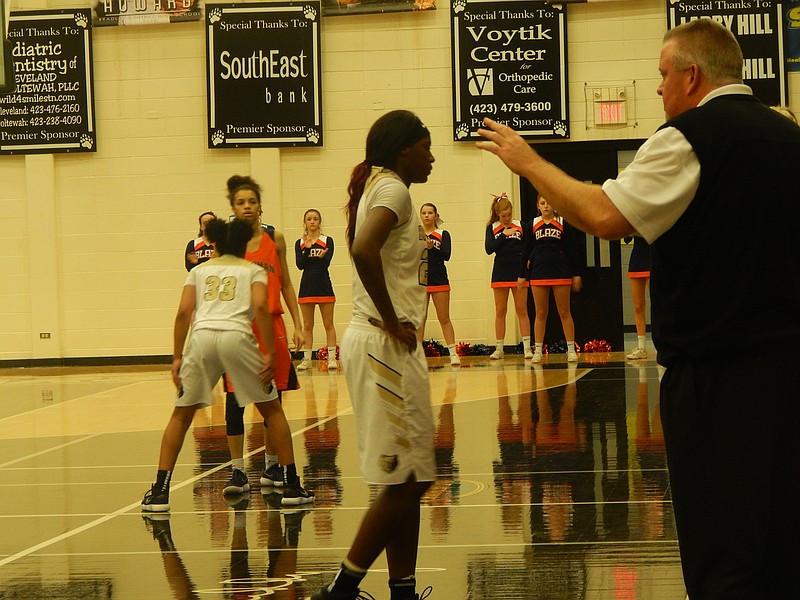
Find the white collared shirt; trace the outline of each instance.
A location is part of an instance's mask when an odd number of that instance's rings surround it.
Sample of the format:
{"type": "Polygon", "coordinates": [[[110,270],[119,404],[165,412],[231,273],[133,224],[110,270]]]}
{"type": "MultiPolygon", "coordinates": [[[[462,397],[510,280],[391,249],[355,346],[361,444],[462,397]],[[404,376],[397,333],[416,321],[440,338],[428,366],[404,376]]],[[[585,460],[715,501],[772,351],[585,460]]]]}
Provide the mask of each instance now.
{"type": "MultiPolygon", "coordinates": [[[[634,159],[616,179],[609,179],[602,185],[602,189],[626,219],[648,243],[652,243],[665,232],[669,230],[685,211],[697,192],[700,180],[700,164],[692,147],[681,132],[673,127],[667,127],[658,131],[641,146],[634,159]]],[[[741,84],[732,84],[717,88],[705,96],[697,106],[703,105],[712,99],[723,95],[740,94],[752,95],[751,87],[741,84]]]]}

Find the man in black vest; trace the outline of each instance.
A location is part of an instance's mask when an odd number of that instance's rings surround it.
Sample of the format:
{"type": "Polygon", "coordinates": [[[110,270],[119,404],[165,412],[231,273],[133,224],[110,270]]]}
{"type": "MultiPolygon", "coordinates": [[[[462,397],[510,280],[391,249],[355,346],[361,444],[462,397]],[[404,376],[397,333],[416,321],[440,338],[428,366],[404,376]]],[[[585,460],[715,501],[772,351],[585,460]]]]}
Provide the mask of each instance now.
{"type": "Polygon", "coordinates": [[[653,246],[651,281],[653,337],[665,374],[661,384],[661,409],[684,578],[690,600],[715,599],[779,600],[799,597],[796,569],[800,562],[800,519],[797,514],[800,484],[800,370],[791,354],[800,334],[800,127],[755,99],[750,88],[742,84],[743,55],[731,31],[709,19],[699,19],[674,28],[666,33],[658,64],[662,79],[659,90],[668,120],[639,150],[633,162],[616,178],[600,186],[577,181],[543,159],[511,129],[486,118],[478,147],[498,155],[512,171],[528,179],[571,224],[600,237],[614,240],[637,232],[653,246]]]}

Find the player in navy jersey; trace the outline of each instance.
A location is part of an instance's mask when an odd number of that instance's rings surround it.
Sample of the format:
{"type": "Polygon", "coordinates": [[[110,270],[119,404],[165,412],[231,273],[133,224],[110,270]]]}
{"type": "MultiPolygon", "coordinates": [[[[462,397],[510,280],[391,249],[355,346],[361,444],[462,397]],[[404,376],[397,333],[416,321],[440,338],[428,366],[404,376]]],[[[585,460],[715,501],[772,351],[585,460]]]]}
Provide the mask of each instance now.
{"type": "Polygon", "coordinates": [[[438,213],[436,206],[430,203],[426,203],[421,206],[420,217],[426,238],[426,244],[428,263],[427,297],[425,307],[425,315],[418,334],[418,339],[422,342],[427,317],[428,301],[432,299],[449,353],[451,365],[456,366],[461,364],[456,349],[454,330],[449,314],[450,294],[450,285],[445,262],[449,260],[451,255],[451,239],[448,231],[441,229],[442,221],[438,213]]]}
{"type": "Polygon", "coordinates": [[[335,298],[329,273],[329,269],[334,253],[334,239],[321,233],[322,216],[317,209],[308,209],[304,215],[304,234],[295,244],[296,267],[304,272],[300,283],[298,301],[303,320],[304,345],[303,350],[304,357],[298,365],[298,371],[311,368],[311,361],[314,321],[314,306],[319,307],[325,329],[328,354],[328,369],[334,370],[338,368],[336,357],[336,332],[334,324],[334,310],[335,298]]]}
{"type": "Polygon", "coordinates": [[[496,350],[489,356],[493,361],[504,358],[503,346],[505,337],[507,307],[509,291],[513,294],[515,308],[522,336],[525,358],[532,358],[533,354],[530,345],[530,323],[527,311],[527,284],[522,267],[523,239],[523,227],[521,221],[512,219],[512,205],[505,192],[493,199],[485,236],[485,253],[495,255],[491,281],[495,306],[495,320],[496,350]]]}
{"type": "Polygon", "coordinates": [[[527,278],[530,280],[536,311],[534,327],[535,351],[533,355],[533,363],[540,363],[542,359],[542,351],[549,308],[549,296],[552,288],[567,343],[567,357],[569,362],[577,362],[578,358],[574,344],[574,323],[570,309],[570,293],[572,288],[580,289],[580,277],[576,275],[568,255],[566,240],[568,233],[563,219],[555,213],[545,198],[539,195],[537,199],[537,207],[539,214],[532,222],[525,236],[524,258],[527,278]]]}
{"type": "Polygon", "coordinates": [[[635,324],[637,336],[637,348],[626,356],[629,360],[647,359],[646,345],[646,317],[645,313],[646,303],[646,290],[650,279],[651,257],[651,249],[645,239],[639,236],[634,236],[634,247],[630,257],[628,276],[630,280],[633,303],[635,324]]]}
{"type": "Polygon", "coordinates": [[[185,262],[185,267],[188,272],[197,265],[202,263],[212,258],[214,250],[211,244],[208,240],[205,234],[205,228],[208,223],[216,218],[215,212],[207,211],[200,215],[198,219],[199,225],[198,237],[189,241],[184,254],[185,262]]]}

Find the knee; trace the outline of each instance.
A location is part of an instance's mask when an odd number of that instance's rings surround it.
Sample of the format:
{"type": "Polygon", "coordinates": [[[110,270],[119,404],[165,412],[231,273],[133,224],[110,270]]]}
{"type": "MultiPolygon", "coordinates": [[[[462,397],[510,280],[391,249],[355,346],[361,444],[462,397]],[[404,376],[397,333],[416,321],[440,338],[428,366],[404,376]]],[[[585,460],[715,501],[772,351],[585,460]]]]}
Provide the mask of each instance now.
{"type": "Polygon", "coordinates": [[[261,402],[256,405],[264,420],[264,426],[267,427],[268,421],[276,415],[283,414],[282,404],[276,400],[261,402]]]}
{"type": "Polygon", "coordinates": [[[239,406],[233,393],[228,392],[226,395],[226,434],[230,436],[244,435],[244,408],[239,406]]]}
{"type": "Polygon", "coordinates": [[[191,424],[195,413],[194,407],[176,407],[173,412],[172,417],[173,421],[177,422],[184,430],[187,430],[191,424]]]}

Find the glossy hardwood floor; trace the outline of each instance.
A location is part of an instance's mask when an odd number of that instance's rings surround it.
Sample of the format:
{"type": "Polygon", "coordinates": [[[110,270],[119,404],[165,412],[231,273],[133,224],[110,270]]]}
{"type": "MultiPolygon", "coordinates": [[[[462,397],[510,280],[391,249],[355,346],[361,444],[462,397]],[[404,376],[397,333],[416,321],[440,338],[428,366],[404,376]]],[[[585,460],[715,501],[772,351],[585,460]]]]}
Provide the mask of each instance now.
{"type": "MultiPolygon", "coordinates": [[[[248,472],[253,490],[242,498],[225,499],[220,492],[229,475],[222,395],[211,408],[199,412],[184,445],[173,480],[170,516],[159,519],[143,517],[138,502],[153,480],[161,434],[170,413],[174,391],[166,367],[94,369],[0,369],[0,599],[131,600],[176,598],[301,599],[328,581],[344,555],[374,490],[362,482],[358,467],[351,404],[341,371],[330,372],[316,365],[300,375],[302,389],[286,394],[284,403],[294,434],[297,462],[307,487],[316,491],[316,504],[306,510],[280,510],[278,494],[262,493],[257,483],[262,460],[260,428],[248,409],[248,472]]],[[[582,355],[578,366],[568,366],[563,355],[550,356],[536,369],[513,354],[496,363],[485,357],[466,357],[461,368],[451,368],[446,359],[429,359],[439,475],[423,506],[417,590],[432,586],[431,599],[684,600],[658,409],[658,372],[654,361],[625,362],[623,353],[582,355]]],[[[383,556],[362,584],[377,600],[389,600],[383,556]]]]}

